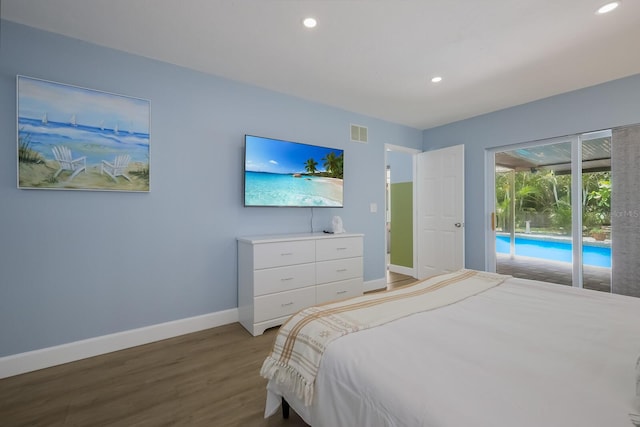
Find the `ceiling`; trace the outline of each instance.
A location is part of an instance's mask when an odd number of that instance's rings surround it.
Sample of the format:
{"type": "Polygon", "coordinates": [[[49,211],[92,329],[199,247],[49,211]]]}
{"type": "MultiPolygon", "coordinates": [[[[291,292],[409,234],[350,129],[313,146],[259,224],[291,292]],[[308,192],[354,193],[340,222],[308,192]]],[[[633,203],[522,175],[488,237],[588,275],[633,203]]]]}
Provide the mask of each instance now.
{"type": "MultiPolygon", "coordinates": [[[[519,171],[530,171],[534,173],[538,170],[552,170],[557,174],[571,173],[572,167],[572,147],[571,138],[567,138],[567,141],[523,147],[507,151],[495,153],[496,172],[504,172],[512,170],[519,171]]],[[[581,157],[580,169],[584,172],[611,171],[611,130],[604,130],[580,135],[581,157]]]]}
{"type": "Polygon", "coordinates": [[[419,129],[425,129],[619,78],[640,73],[640,57],[637,53],[637,44],[640,39],[640,0],[623,0],[621,7],[607,15],[597,16],[594,11],[606,0],[184,0],[3,0],[0,4],[1,18],[101,45],[174,64],[419,129]],[[307,15],[316,18],[319,24],[311,31],[300,24],[307,15]],[[430,79],[438,74],[444,78],[436,85],[430,79]]]}

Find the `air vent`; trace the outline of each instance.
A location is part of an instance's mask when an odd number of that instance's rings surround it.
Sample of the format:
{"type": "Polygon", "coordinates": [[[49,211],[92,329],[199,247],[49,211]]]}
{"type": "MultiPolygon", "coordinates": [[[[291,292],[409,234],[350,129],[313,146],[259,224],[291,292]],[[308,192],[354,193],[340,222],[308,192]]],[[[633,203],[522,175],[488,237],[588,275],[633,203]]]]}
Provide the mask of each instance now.
{"type": "Polygon", "coordinates": [[[365,127],[351,124],[351,141],[363,143],[367,143],[368,141],[368,129],[365,127]]]}

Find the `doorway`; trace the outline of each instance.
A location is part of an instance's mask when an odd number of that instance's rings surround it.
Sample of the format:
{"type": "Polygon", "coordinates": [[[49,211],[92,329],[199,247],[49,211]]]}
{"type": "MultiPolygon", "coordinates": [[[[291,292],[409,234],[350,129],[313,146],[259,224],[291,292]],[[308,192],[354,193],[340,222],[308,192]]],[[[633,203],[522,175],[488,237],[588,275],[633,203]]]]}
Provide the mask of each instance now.
{"type": "Polygon", "coordinates": [[[415,182],[415,156],[421,151],[404,147],[385,144],[385,224],[386,270],[387,285],[388,289],[412,282],[416,276],[415,269],[415,258],[416,254],[414,237],[415,233],[415,195],[416,191],[415,182]]]}
{"type": "Polygon", "coordinates": [[[422,279],[435,275],[458,270],[464,267],[464,146],[460,145],[423,152],[405,147],[385,145],[385,172],[388,176],[386,198],[385,245],[388,251],[387,274],[403,274],[408,277],[422,279]],[[411,203],[403,203],[396,212],[393,207],[398,198],[397,194],[411,194],[411,203]],[[408,265],[398,265],[397,250],[406,251],[411,250],[411,256],[403,258],[408,265]],[[400,193],[394,193],[394,183],[411,183],[411,191],[404,190],[400,193]],[[402,247],[394,246],[394,234],[398,237],[398,227],[407,229],[406,237],[398,239],[398,243],[402,247]],[[402,153],[401,158],[405,167],[394,166],[394,154],[402,153]],[[411,217],[405,217],[406,211],[411,212],[411,217]],[[407,178],[407,170],[411,170],[411,177],[407,178]],[[401,174],[394,174],[394,170],[400,170],[401,174]]]}
{"type": "Polygon", "coordinates": [[[493,209],[491,242],[494,246],[491,252],[494,258],[492,267],[499,273],[607,292],[611,292],[611,131],[608,130],[508,147],[493,152],[493,209]]]}

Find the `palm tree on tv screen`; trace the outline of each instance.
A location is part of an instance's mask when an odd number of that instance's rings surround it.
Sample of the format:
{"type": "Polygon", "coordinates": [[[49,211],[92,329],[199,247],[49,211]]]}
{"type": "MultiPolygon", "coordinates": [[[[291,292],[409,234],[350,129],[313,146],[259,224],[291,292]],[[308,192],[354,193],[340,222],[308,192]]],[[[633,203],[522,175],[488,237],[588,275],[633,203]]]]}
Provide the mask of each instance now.
{"type": "Polygon", "coordinates": [[[316,171],[316,167],[318,164],[312,157],[305,162],[305,168],[307,171],[309,173],[313,175],[316,171]]]}
{"type": "Polygon", "coordinates": [[[336,156],[334,152],[329,152],[322,160],[324,161],[324,165],[325,169],[331,177],[336,178],[342,178],[343,172],[343,155],[336,156]]]}

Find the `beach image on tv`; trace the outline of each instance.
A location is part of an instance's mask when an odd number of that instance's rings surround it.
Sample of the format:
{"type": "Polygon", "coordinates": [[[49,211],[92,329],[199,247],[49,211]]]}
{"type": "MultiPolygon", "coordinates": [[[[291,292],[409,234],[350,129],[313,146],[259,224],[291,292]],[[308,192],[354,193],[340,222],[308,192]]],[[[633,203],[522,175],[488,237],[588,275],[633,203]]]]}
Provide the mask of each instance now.
{"type": "Polygon", "coordinates": [[[332,207],[343,207],[343,170],[344,150],[246,135],[245,140],[245,206],[332,207]]]}

